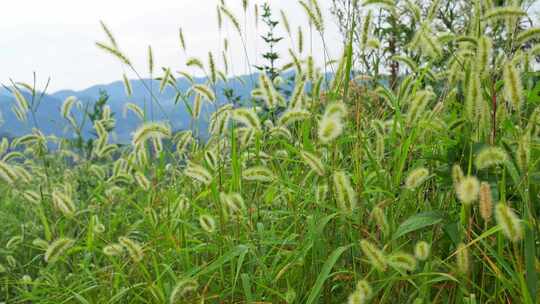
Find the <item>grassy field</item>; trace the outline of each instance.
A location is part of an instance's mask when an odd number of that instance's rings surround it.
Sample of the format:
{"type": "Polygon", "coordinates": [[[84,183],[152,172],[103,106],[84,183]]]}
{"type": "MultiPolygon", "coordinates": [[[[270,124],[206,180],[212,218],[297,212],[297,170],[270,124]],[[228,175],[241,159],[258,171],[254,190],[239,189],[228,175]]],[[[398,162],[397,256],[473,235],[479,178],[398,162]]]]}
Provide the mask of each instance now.
{"type": "MultiPolygon", "coordinates": [[[[141,123],[127,146],[112,142],[115,120],[106,103],[96,104],[94,111],[76,115],[78,100],[68,97],[60,110],[75,138],[63,139],[42,134],[38,129],[20,138],[2,138],[0,148],[0,302],[10,303],[510,303],[539,303],[538,273],[539,185],[540,86],[535,68],[540,28],[521,27],[529,18],[518,0],[499,7],[489,1],[476,1],[458,32],[440,31],[430,25],[436,23],[436,2],[424,9],[404,1],[365,1],[359,10],[348,10],[349,32],[345,33],[343,56],[318,67],[298,37],[286,59],[292,63],[260,73],[252,98],[224,104],[217,100],[216,84],[230,73],[211,53],[208,60],[190,58],[187,65],[205,72],[209,80],[178,94],[196,121],[203,105],[216,109],[209,119],[209,139],[199,139],[197,128],[174,132],[166,121],[152,121],[141,107],[127,103],[127,115],[138,115],[141,123]],[[383,48],[385,41],[377,41],[375,18],[383,16],[409,15],[415,27],[406,46],[387,61],[401,63],[401,71],[393,80],[389,69],[377,75],[361,63],[370,61],[369,48],[383,48]],[[80,139],[81,122],[76,116],[93,124],[95,137],[80,139]],[[294,91],[286,92],[280,73],[292,70],[294,91]],[[356,14],[362,14],[364,24],[355,24],[356,14]]],[[[36,92],[33,86],[17,83],[9,87],[17,101],[13,110],[31,125],[36,92]]],[[[324,37],[324,21],[316,1],[300,1],[311,21],[303,34],[324,37]]],[[[108,41],[97,46],[136,72],[127,55],[121,52],[110,30],[103,24],[108,41]]],[[[221,22],[243,37],[242,21],[224,5],[218,7],[221,22]]],[[[174,87],[176,79],[170,69],[164,69],[160,88],[174,87]]],[[[129,80],[125,77],[126,95],[131,92],[129,80]]],[[[153,58],[150,54],[148,68],[153,71],[153,58]]],[[[153,105],[157,112],[159,100],[153,97],[153,105]]],[[[278,25],[289,27],[285,17],[278,25]]]]}

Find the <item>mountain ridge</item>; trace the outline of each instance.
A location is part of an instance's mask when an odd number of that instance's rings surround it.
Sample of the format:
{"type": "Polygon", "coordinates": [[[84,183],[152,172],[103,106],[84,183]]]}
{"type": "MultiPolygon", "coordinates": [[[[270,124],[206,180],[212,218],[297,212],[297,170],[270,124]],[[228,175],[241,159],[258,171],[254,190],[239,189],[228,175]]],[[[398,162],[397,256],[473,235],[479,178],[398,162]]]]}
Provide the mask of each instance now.
{"type": "MultiPolygon", "coordinates": [[[[101,90],[106,91],[109,96],[108,104],[116,115],[116,135],[118,142],[127,142],[131,138],[131,134],[141,122],[133,115],[122,116],[125,104],[129,102],[134,103],[144,109],[148,109],[151,97],[147,87],[151,89],[153,94],[160,103],[159,107],[154,104],[154,119],[159,120],[169,120],[174,130],[181,130],[189,128],[191,117],[182,99],[175,103],[176,90],[168,86],[161,92],[159,91],[160,81],[147,79],[131,79],[132,93],[130,97],[126,96],[123,81],[114,81],[107,84],[97,84],[80,90],[64,89],[45,94],[35,114],[39,128],[47,135],[53,135],[67,137],[74,135],[66,130],[67,123],[60,115],[60,108],[64,100],[71,96],[75,96],[83,106],[90,105],[98,99],[101,90]]],[[[19,136],[30,133],[34,123],[30,116],[26,123],[18,121],[10,108],[15,102],[15,98],[4,88],[0,88],[0,113],[4,123],[0,125],[0,136],[19,136]]],[[[245,75],[230,79],[226,82],[221,81],[216,84],[217,102],[220,106],[225,103],[226,99],[222,92],[224,88],[232,88],[235,94],[243,98],[250,96],[254,84],[249,80],[254,75],[245,75]]],[[[198,127],[202,133],[206,132],[209,114],[214,109],[206,104],[202,109],[198,127]]],[[[192,86],[186,78],[182,77],[177,79],[177,89],[184,93],[192,86]]],[[[205,83],[208,78],[200,77],[193,79],[195,83],[205,83]]],[[[81,110],[74,109],[75,118],[81,118],[81,110]]],[[[83,134],[90,134],[91,126],[85,126],[83,134]]],[[[22,93],[29,101],[31,97],[27,92],[22,93]]],[[[192,97],[189,102],[190,107],[192,103],[192,97]]]]}

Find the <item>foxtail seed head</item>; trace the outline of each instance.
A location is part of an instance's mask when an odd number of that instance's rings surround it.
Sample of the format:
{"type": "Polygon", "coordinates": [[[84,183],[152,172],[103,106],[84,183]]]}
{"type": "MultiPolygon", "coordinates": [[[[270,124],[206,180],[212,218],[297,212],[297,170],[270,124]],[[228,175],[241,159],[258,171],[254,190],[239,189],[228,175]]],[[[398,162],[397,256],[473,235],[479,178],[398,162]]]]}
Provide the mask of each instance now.
{"type": "Polygon", "coordinates": [[[407,177],[405,181],[405,187],[408,189],[414,189],[418,187],[427,179],[429,175],[429,171],[425,168],[424,167],[420,167],[411,171],[407,177]]]}
{"type": "Polygon", "coordinates": [[[480,170],[493,166],[503,164],[508,160],[508,156],[506,152],[502,148],[496,147],[488,147],[481,150],[478,154],[475,160],[475,166],[480,170]]]}
{"type": "MultiPolygon", "coordinates": [[[[295,87],[290,99],[289,104],[289,108],[292,109],[299,109],[303,108],[303,102],[306,82],[304,78],[300,76],[300,79],[296,82],[295,87]]],[[[290,52],[294,55],[294,53],[290,52]]]]}
{"type": "Polygon", "coordinates": [[[74,203],[71,197],[66,193],[59,189],[55,189],[52,194],[53,205],[65,216],[68,217],[72,217],[76,212],[77,211],[74,203]]]}
{"type": "Polygon", "coordinates": [[[213,217],[209,215],[201,215],[199,218],[199,223],[202,229],[208,233],[212,233],[215,231],[216,227],[215,221],[213,217]]]}
{"type": "Polygon", "coordinates": [[[476,62],[476,72],[480,74],[483,74],[487,69],[489,64],[489,60],[491,55],[492,49],[492,42],[490,38],[486,36],[482,35],[478,40],[477,47],[477,55],[478,59],[476,62]]]}
{"type": "Polygon", "coordinates": [[[239,193],[235,193],[234,192],[230,193],[220,193],[220,200],[223,205],[230,215],[239,214],[243,213],[245,209],[245,203],[242,197],[239,193]]]}
{"type": "Polygon", "coordinates": [[[219,164],[219,159],[214,151],[210,150],[206,150],[204,154],[204,157],[206,165],[212,170],[216,170],[218,168],[219,164]]]}
{"type": "Polygon", "coordinates": [[[414,252],[417,259],[421,261],[424,261],[429,257],[430,253],[431,246],[427,242],[423,241],[419,241],[415,246],[414,252]]]}
{"type": "Polygon", "coordinates": [[[509,18],[513,18],[523,16],[527,13],[520,8],[512,5],[513,6],[504,6],[496,7],[492,8],[485,12],[483,16],[484,21],[485,20],[503,20],[509,18]]]}
{"type": "Polygon", "coordinates": [[[341,101],[337,101],[337,102],[330,103],[325,109],[324,116],[335,116],[340,118],[344,118],[347,116],[348,110],[346,105],[341,101]]]}
{"type": "Polygon", "coordinates": [[[476,201],[478,197],[480,184],[477,178],[473,176],[468,176],[463,178],[461,182],[458,185],[456,191],[458,199],[464,204],[470,204],[475,201],[476,201]]]}
{"type": "Polygon", "coordinates": [[[308,119],[311,115],[311,114],[312,113],[307,110],[295,108],[293,108],[284,112],[279,119],[278,124],[282,126],[286,126],[294,123],[300,121],[308,119]]]}
{"type": "Polygon", "coordinates": [[[368,299],[372,297],[373,291],[368,281],[364,280],[361,280],[357,282],[356,287],[356,291],[362,293],[364,297],[368,299]]]}
{"type": "Polygon", "coordinates": [[[6,249],[13,249],[17,247],[23,241],[23,237],[21,235],[18,235],[11,237],[7,242],[5,246],[6,249]]]}
{"type": "Polygon", "coordinates": [[[371,213],[372,218],[374,219],[378,227],[383,233],[386,236],[388,236],[390,232],[390,227],[386,216],[384,212],[381,208],[376,206],[377,207],[374,207],[371,213]]]}
{"type": "Polygon", "coordinates": [[[520,220],[517,216],[507,205],[503,203],[499,203],[496,207],[495,212],[495,216],[498,224],[501,228],[503,233],[510,241],[515,242],[520,241],[523,237],[523,229],[520,220]]]}
{"type": "Polygon", "coordinates": [[[367,302],[371,297],[373,293],[372,289],[369,283],[365,280],[361,280],[357,282],[355,290],[349,297],[348,300],[348,304],[360,304],[367,303],[367,302]]]}
{"type": "Polygon", "coordinates": [[[213,91],[207,86],[203,84],[195,84],[192,86],[192,90],[203,97],[208,101],[211,103],[213,103],[216,101],[216,97],[213,91]]]}
{"type": "Polygon", "coordinates": [[[373,267],[379,271],[385,271],[387,268],[387,262],[386,257],[385,257],[383,252],[370,242],[364,239],[360,241],[360,246],[363,252],[366,256],[373,267]]]}
{"type": "Polygon", "coordinates": [[[319,122],[318,129],[318,137],[321,143],[326,144],[330,143],[341,135],[343,131],[344,127],[341,119],[333,114],[329,116],[325,115],[319,122]]]}
{"type": "Polygon", "coordinates": [[[13,167],[7,163],[1,160],[0,161],[0,179],[4,180],[7,184],[13,184],[17,179],[17,174],[13,167]]]}
{"type": "Polygon", "coordinates": [[[276,90],[272,82],[265,73],[261,73],[259,77],[259,85],[262,99],[265,101],[267,108],[272,109],[276,107],[277,105],[277,98],[276,94],[277,94],[276,90]]]}
{"type": "Polygon", "coordinates": [[[518,141],[518,146],[516,150],[516,159],[519,167],[523,173],[527,172],[530,161],[531,155],[531,146],[530,148],[531,139],[530,135],[527,131],[527,133],[521,136],[518,141]]]}
{"type": "Polygon", "coordinates": [[[194,279],[183,279],[178,282],[172,291],[170,295],[169,302],[171,304],[184,303],[182,299],[184,297],[188,294],[188,293],[196,291],[199,285],[194,279]]]}
{"type": "Polygon", "coordinates": [[[213,178],[211,174],[208,170],[201,166],[197,164],[193,163],[190,162],[187,167],[184,171],[184,174],[192,179],[200,182],[206,185],[209,185],[212,181],[213,178]]]}
{"type": "Polygon", "coordinates": [[[242,176],[245,180],[255,181],[266,182],[270,182],[275,179],[275,176],[272,171],[266,167],[262,166],[256,166],[247,169],[243,171],[242,176]]]}
{"type": "Polygon", "coordinates": [[[492,216],[493,203],[492,202],[492,195],[490,185],[486,182],[481,182],[480,186],[479,195],[479,206],[480,214],[482,218],[486,223],[490,221],[492,216]]]}
{"type": "Polygon", "coordinates": [[[457,190],[457,187],[464,177],[464,174],[459,164],[454,164],[452,168],[452,177],[453,183],[457,190]]]}
{"type": "Polygon", "coordinates": [[[520,110],[522,103],[524,94],[523,93],[523,88],[520,75],[518,71],[515,66],[511,62],[507,62],[503,68],[504,93],[506,100],[510,102],[516,110],[520,110]]]}
{"type": "Polygon", "coordinates": [[[137,181],[138,186],[142,188],[143,190],[147,191],[150,189],[151,185],[151,183],[142,172],[135,172],[134,176],[136,183],[137,181]]]}
{"type": "Polygon", "coordinates": [[[102,251],[105,255],[110,256],[118,256],[122,255],[124,251],[124,247],[120,244],[112,244],[105,246],[102,251]]]}
{"type": "Polygon", "coordinates": [[[326,184],[321,184],[317,185],[315,196],[315,200],[317,204],[322,204],[326,201],[328,192],[328,185],[326,184]]]}
{"type": "Polygon", "coordinates": [[[238,108],[232,111],[232,119],[241,123],[247,127],[256,130],[261,130],[261,123],[259,118],[257,114],[254,110],[253,108],[238,108]]]}
{"type": "Polygon", "coordinates": [[[132,144],[135,146],[142,146],[148,140],[152,138],[165,138],[171,136],[171,131],[170,127],[163,123],[155,122],[147,122],[141,126],[134,132],[132,140],[132,144]]]}
{"type": "Polygon", "coordinates": [[[457,250],[456,257],[457,269],[461,274],[465,274],[469,272],[469,266],[470,268],[469,261],[469,255],[468,250],[465,244],[464,243],[460,243],[457,247],[456,252],[457,250]]]}
{"type": "Polygon", "coordinates": [[[46,241],[40,238],[37,238],[32,241],[32,245],[38,248],[43,250],[47,250],[49,243],[46,241]]]}
{"type": "Polygon", "coordinates": [[[333,176],[334,187],[336,192],[337,200],[338,205],[343,212],[348,213],[353,212],[356,207],[357,203],[357,196],[355,191],[351,184],[349,176],[343,171],[336,171],[333,176]]]}
{"type": "Polygon", "coordinates": [[[309,152],[305,151],[301,151],[300,154],[305,163],[308,164],[311,169],[319,175],[322,176],[325,174],[325,169],[324,165],[319,157],[309,152]]]}
{"type": "Polygon", "coordinates": [[[143,250],[141,245],[137,242],[129,238],[125,237],[120,237],[118,240],[121,245],[126,249],[129,255],[134,262],[139,262],[142,260],[143,256],[143,250]]]}
{"type": "Polygon", "coordinates": [[[416,261],[415,257],[409,254],[402,252],[395,252],[397,253],[392,253],[387,259],[388,264],[397,269],[407,271],[413,271],[416,267],[416,261]]]}
{"type": "Polygon", "coordinates": [[[349,295],[347,304],[362,304],[367,303],[368,300],[362,293],[355,290],[352,294],[349,295]]]}
{"type": "Polygon", "coordinates": [[[478,117],[479,113],[479,105],[481,105],[483,101],[481,91],[481,86],[480,75],[474,72],[470,77],[469,83],[467,85],[467,92],[465,106],[465,110],[467,117],[470,121],[474,121],[478,117]]]}
{"type": "Polygon", "coordinates": [[[50,264],[54,263],[70,248],[74,245],[75,241],[69,238],[59,238],[51,243],[47,248],[47,249],[44,256],[45,263],[46,262],[50,264]]]}

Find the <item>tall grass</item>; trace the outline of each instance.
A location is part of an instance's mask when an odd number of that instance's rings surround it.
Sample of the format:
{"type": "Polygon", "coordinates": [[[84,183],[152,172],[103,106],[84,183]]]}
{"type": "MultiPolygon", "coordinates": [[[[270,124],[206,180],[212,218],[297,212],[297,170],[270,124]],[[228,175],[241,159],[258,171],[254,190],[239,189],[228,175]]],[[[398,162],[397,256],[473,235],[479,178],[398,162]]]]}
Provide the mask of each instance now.
{"type": "MultiPolygon", "coordinates": [[[[303,53],[302,38],[298,37],[298,53],[290,51],[296,86],[288,97],[263,73],[251,97],[236,105],[219,103],[216,82],[229,74],[221,70],[211,53],[208,66],[193,56],[187,65],[205,71],[209,81],[181,92],[170,69],[165,68],[160,90],[173,88],[195,120],[209,119],[209,139],[198,139],[196,128],[174,132],[167,121],[155,121],[134,103],[125,106],[141,120],[129,146],[118,145],[109,140],[114,130],[114,116],[107,107],[93,124],[97,135],[91,155],[85,157],[65,139],[45,135],[37,129],[23,137],[0,141],[0,302],[19,303],[345,303],[539,303],[538,283],[539,143],[540,123],[537,74],[533,72],[538,29],[518,30],[527,13],[517,6],[493,7],[478,4],[461,31],[441,33],[428,25],[436,10],[412,10],[415,19],[426,20],[412,38],[408,49],[392,59],[407,63],[410,73],[401,75],[393,89],[383,84],[366,81],[371,75],[355,77],[354,40],[359,28],[363,43],[369,42],[371,13],[363,26],[355,25],[355,10],[349,11],[350,25],[342,57],[328,61],[337,64],[330,83],[325,86],[323,69],[314,67],[312,55],[303,53]],[[215,108],[210,117],[200,117],[202,102],[215,108]]],[[[35,92],[32,86],[13,83],[14,111],[22,121],[32,109],[22,92],[35,92]]],[[[324,25],[320,5],[314,0],[299,3],[324,41],[324,25]]],[[[136,71],[107,26],[101,23],[110,42],[96,45],[136,71]]],[[[235,13],[221,2],[218,10],[232,25],[247,55],[247,40],[235,13]]],[[[68,98],[61,109],[66,125],[79,130],[77,99],[68,98]]],[[[363,10],[375,9],[397,14],[402,1],[365,1],[363,10]]],[[[154,75],[152,48],[148,48],[150,75],[154,75]]],[[[158,96],[148,87],[149,99],[160,106],[158,96]]],[[[187,36],[180,30],[181,47],[185,53],[187,36]]],[[[243,2],[245,24],[249,2],[243,2]]],[[[128,95],[132,92],[128,79],[124,77],[128,95]]]]}

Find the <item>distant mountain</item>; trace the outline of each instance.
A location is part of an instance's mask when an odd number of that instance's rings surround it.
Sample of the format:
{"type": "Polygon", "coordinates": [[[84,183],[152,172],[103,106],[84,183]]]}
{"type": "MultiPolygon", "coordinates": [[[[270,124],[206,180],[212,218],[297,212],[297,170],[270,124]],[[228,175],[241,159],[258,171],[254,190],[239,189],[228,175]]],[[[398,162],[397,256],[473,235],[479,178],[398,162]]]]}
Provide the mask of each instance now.
{"type": "MultiPolygon", "coordinates": [[[[80,91],[68,90],[61,90],[44,96],[36,113],[35,120],[29,115],[27,123],[22,123],[17,120],[11,108],[14,104],[15,100],[11,93],[0,87],[0,113],[4,122],[0,127],[0,134],[8,134],[12,136],[19,136],[30,133],[35,123],[47,135],[53,134],[59,136],[68,137],[72,136],[66,126],[66,121],[60,116],[60,108],[64,100],[70,96],[75,96],[81,101],[83,108],[92,104],[98,99],[100,90],[105,90],[110,97],[108,104],[115,114],[116,122],[115,136],[118,142],[126,142],[130,140],[131,134],[141,122],[133,113],[128,113],[127,117],[123,116],[124,105],[128,102],[135,103],[149,113],[151,96],[143,81],[150,89],[161,105],[162,111],[154,102],[153,109],[155,120],[168,120],[175,131],[189,128],[190,116],[184,103],[181,99],[175,104],[176,91],[169,87],[159,94],[159,81],[144,79],[142,80],[131,80],[133,93],[131,97],[126,96],[122,81],[118,81],[108,84],[96,85],[80,91]]],[[[223,104],[227,101],[223,95],[223,88],[228,87],[233,89],[235,94],[243,98],[249,97],[250,93],[255,85],[256,75],[241,76],[242,80],[230,79],[226,84],[222,82],[218,83],[216,87],[218,94],[218,106],[223,104]]],[[[206,104],[201,113],[200,130],[206,132],[208,122],[207,118],[215,107],[206,104]]],[[[179,91],[185,92],[191,87],[187,79],[181,78],[176,81],[179,91]]],[[[82,111],[74,108],[73,113],[80,120],[82,111]]],[[[91,127],[88,123],[84,130],[87,135],[91,131],[91,127]]],[[[204,83],[206,78],[198,78],[193,80],[198,83],[204,83]]],[[[28,94],[24,92],[25,98],[30,99],[28,94]]]]}

